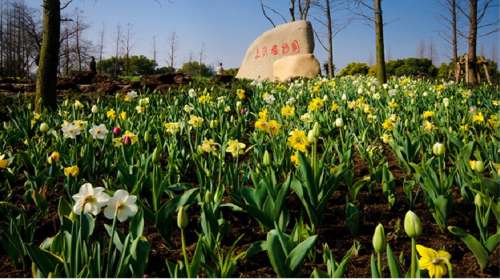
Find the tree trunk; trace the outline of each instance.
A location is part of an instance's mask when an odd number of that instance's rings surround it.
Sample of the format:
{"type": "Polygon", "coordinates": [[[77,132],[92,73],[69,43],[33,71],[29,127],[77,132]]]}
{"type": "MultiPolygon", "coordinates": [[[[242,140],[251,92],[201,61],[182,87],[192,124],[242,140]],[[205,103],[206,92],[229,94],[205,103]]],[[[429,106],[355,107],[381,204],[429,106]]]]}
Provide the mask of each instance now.
{"type": "Polygon", "coordinates": [[[468,84],[473,86],[478,84],[477,75],[477,57],[476,53],[477,43],[477,6],[478,0],[469,0],[469,27],[468,46],[468,50],[467,59],[469,63],[468,84]]]}
{"type": "Polygon", "coordinates": [[[332,27],[333,29],[331,10],[330,4],[330,0],[325,0],[326,6],[326,11],[325,9],[327,21],[328,37],[328,50],[327,65],[327,69],[328,75],[330,78],[334,76],[333,52],[333,32],[332,27]]]}
{"type": "Polygon", "coordinates": [[[382,15],[381,2],[383,0],[374,0],[375,25],[376,43],[376,50],[377,78],[381,84],[386,83],[386,75],[385,64],[384,47],[383,24],[383,19],[382,15]]]}
{"type": "Polygon", "coordinates": [[[56,92],[58,63],[59,59],[60,21],[60,0],[43,0],[43,28],[42,43],[36,85],[35,110],[40,113],[43,107],[52,110],[56,108],[56,101],[57,97],[56,92]]]}
{"type": "Polygon", "coordinates": [[[452,22],[452,60],[455,66],[455,82],[458,83],[459,81],[459,68],[457,67],[458,57],[457,36],[457,25],[456,4],[456,0],[451,0],[452,22]]]}

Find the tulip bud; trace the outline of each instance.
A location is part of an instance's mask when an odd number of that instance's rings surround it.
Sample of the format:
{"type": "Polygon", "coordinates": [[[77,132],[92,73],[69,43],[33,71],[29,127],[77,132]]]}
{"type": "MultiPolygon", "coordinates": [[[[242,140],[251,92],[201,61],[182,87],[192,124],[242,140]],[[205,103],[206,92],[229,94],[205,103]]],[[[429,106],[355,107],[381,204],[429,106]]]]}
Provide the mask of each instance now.
{"type": "Polygon", "coordinates": [[[151,139],[150,131],[149,130],[145,132],[144,138],[145,142],[149,142],[151,139]]]}
{"type": "Polygon", "coordinates": [[[177,224],[180,229],[185,229],[187,226],[189,221],[188,220],[187,214],[185,210],[184,206],[181,206],[178,211],[177,220],[177,224]]]}
{"type": "Polygon", "coordinates": [[[485,172],[484,171],[484,162],[480,160],[476,160],[478,161],[474,161],[474,165],[473,169],[471,165],[471,168],[474,170],[479,173],[485,172]]]}
{"type": "Polygon", "coordinates": [[[152,158],[152,162],[154,163],[158,163],[160,158],[160,149],[159,151],[158,147],[156,147],[153,152],[152,158]]]}
{"type": "Polygon", "coordinates": [[[415,238],[419,236],[422,232],[422,226],[421,222],[419,218],[414,212],[410,211],[408,211],[405,216],[404,223],[404,228],[407,235],[411,238],[415,238]]]}
{"type": "Polygon", "coordinates": [[[43,122],[40,126],[40,132],[45,133],[49,130],[49,125],[48,127],[47,123],[43,122]]]}
{"type": "Polygon", "coordinates": [[[341,118],[337,118],[335,121],[335,126],[338,128],[342,128],[344,125],[343,119],[341,118]]]}
{"type": "Polygon", "coordinates": [[[210,204],[208,203],[212,202],[213,199],[212,194],[210,191],[207,191],[205,194],[204,199],[204,203],[206,204],[210,204]]]}
{"type": "Polygon", "coordinates": [[[266,150],[263,156],[263,165],[266,166],[270,166],[271,164],[271,160],[270,155],[267,150],[266,150]]]}
{"type": "Polygon", "coordinates": [[[131,143],[131,138],[128,136],[124,136],[122,140],[123,144],[128,145],[132,144],[131,143]]]}
{"type": "Polygon", "coordinates": [[[121,129],[120,127],[117,127],[113,128],[113,133],[115,136],[119,136],[121,133],[121,129]]]}
{"type": "Polygon", "coordinates": [[[477,207],[481,207],[482,205],[482,198],[480,194],[478,193],[477,193],[474,198],[474,203],[477,207]]]}
{"type": "Polygon", "coordinates": [[[445,145],[441,143],[438,142],[433,145],[433,151],[434,155],[439,156],[443,155],[445,152],[445,145]]]}
{"type": "Polygon", "coordinates": [[[386,246],[386,238],[383,225],[379,223],[375,229],[374,236],[373,234],[372,240],[372,244],[375,252],[378,253],[379,253],[383,252],[386,246]]]}
{"type": "Polygon", "coordinates": [[[94,104],[91,108],[91,112],[95,114],[96,113],[98,112],[98,107],[95,105],[94,104]]]}

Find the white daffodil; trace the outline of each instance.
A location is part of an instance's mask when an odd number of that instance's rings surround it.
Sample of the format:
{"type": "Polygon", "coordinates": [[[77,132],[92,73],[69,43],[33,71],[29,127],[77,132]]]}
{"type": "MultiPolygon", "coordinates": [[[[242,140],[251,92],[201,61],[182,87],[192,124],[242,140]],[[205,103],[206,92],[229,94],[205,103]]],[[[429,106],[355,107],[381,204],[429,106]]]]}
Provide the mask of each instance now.
{"type": "Polygon", "coordinates": [[[136,98],[138,95],[136,91],[133,90],[127,93],[127,97],[131,99],[136,98]]]}
{"type": "Polygon", "coordinates": [[[106,136],[109,131],[108,130],[104,124],[100,124],[102,125],[96,126],[94,125],[89,131],[90,134],[92,135],[93,139],[98,139],[102,140],[105,139],[106,136]]]}
{"type": "Polygon", "coordinates": [[[115,215],[117,219],[121,222],[126,221],[129,217],[133,217],[138,211],[138,207],[136,204],[137,197],[133,195],[129,195],[128,191],[122,190],[117,190],[112,198],[110,198],[104,210],[104,214],[106,218],[110,219],[114,219],[115,215]]]}
{"type": "Polygon", "coordinates": [[[76,136],[80,135],[81,131],[81,130],[80,126],[76,125],[77,124],[66,122],[66,120],[64,124],[63,124],[61,129],[63,133],[63,136],[66,138],[76,139],[76,136]]]}
{"type": "Polygon", "coordinates": [[[88,183],[84,183],[80,188],[79,192],[72,197],[75,202],[73,208],[73,212],[79,215],[82,213],[89,213],[95,216],[98,215],[102,207],[109,201],[109,196],[104,192],[104,188],[101,187],[93,188],[92,184],[88,183]]]}

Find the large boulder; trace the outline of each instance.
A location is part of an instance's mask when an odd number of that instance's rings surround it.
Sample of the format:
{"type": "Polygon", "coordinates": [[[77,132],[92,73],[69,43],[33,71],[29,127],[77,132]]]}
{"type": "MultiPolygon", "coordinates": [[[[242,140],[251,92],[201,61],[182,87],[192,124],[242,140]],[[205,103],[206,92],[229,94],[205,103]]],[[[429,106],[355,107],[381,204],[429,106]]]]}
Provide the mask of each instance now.
{"type": "Polygon", "coordinates": [[[287,56],[282,58],[275,61],[273,65],[273,73],[274,79],[282,82],[287,81],[294,78],[302,77],[309,78],[313,78],[320,74],[321,69],[319,63],[313,54],[298,54],[300,55],[287,56]]]}
{"type": "Polygon", "coordinates": [[[279,59],[288,56],[303,54],[311,54],[314,50],[314,39],[312,25],[306,21],[295,21],[293,22],[280,25],[264,33],[254,41],[248,49],[236,77],[240,78],[256,80],[273,80],[273,63],[279,59]]]}

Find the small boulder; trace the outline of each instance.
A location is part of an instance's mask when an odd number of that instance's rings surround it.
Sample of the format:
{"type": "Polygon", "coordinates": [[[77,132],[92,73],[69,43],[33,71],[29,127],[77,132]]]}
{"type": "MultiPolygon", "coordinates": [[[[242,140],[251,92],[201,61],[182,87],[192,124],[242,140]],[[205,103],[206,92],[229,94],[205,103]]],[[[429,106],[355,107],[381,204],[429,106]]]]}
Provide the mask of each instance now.
{"type": "Polygon", "coordinates": [[[303,77],[304,78],[313,78],[320,74],[320,65],[318,61],[313,54],[297,54],[299,55],[287,56],[275,61],[273,64],[273,73],[274,79],[282,82],[295,78],[303,77]]]}

